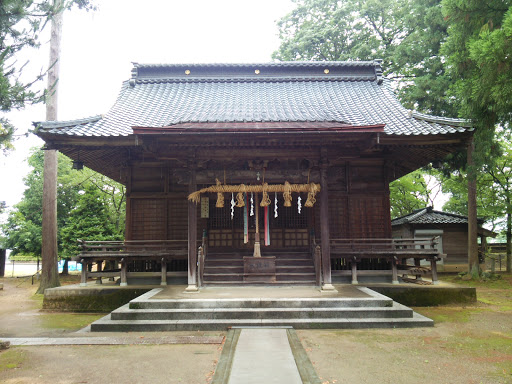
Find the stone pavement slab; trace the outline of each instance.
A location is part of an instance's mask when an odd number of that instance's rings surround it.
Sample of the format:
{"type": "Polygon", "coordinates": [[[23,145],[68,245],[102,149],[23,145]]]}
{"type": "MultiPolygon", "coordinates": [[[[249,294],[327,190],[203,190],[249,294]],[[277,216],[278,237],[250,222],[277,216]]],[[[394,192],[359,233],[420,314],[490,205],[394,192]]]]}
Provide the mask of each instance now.
{"type": "Polygon", "coordinates": [[[236,384],[241,383],[245,384],[276,383],[301,384],[302,382],[287,336],[286,329],[259,329],[242,329],[239,337],[234,356],[229,380],[229,384],[236,384]]]}
{"type": "Polygon", "coordinates": [[[22,346],[59,345],[136,345],[145,344],[152,345],[175,344],[220,344],[224,341],[224,336],[165,336],[163,337],[63,337],[55,338],[45,337],[37,338],[0,338],[1,341],[6,341],[10,342],[11,346],[22,346]]]}

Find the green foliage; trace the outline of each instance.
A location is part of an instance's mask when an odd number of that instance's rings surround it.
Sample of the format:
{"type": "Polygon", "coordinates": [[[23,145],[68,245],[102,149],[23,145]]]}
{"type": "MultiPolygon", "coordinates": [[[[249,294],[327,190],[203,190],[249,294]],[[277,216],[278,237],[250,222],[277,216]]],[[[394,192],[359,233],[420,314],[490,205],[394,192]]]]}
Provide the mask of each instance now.
{"type": "MultiPolygon", "coordinates": [[[[48,0],[35,1],[31,0],[1,0],[0,5],[0,111],[5,112],[22,108],[28,104],[37,103],[44,100],[44,92],[35,89],[35,84],[40,82],[44,79],[45,73],[41,73],[30,81],[22,81],[21,76],[26,63],[20,63],[17,59],[18,53],[27,48],[38,48],[40,44],[40,34],[54,15],[74,6],[88,10],[95,8],[90,0],[74,0],[59,2],[48,0]]],[[[7,150],[12,148],[12,139],[14,128],[6,119],[0,119],[0,149],[7,150]]]]}
{"type": "Polygon", "coordinates": [[[438,173],[433,170],[417,170],[390,183],[390,194],[391,216],[393,218],[401,217],[414,211],[415,210],[424,208],[428,206],[434,206],[434,202],[437,196],[441,191],[441,187],[438,173]]]}
{"type": "MultiPolygon", "coordinates": [[[[121,239],[124,233],[125,197],[124,187],[103,176],[96,173],[89,169],[79,172],[72,169],[70,159],[59,153],[58,165],[57,212],[59,250],[63,257],[69,257],[76,254],[76,239],[81,238],[93,240],[121,239]]],[[[26,187],[23,198],[8,215],[7,222],[2,227],[5,238],[5,247],[12,250],[12,255],[21,254],[33,255],[38,257],[41,253],[42,199],[44,155],[42,150],[37,150],[30,156],[29,161],[32,170],[24,179],[26,187]]]]}
{"type": "Polygon", "coordinates": [[[443,17],[439,0],[294,0],[297,5],[293,11],[278,22],[281,42],[281,47],[272,55],[275,60],[365,60],[382,59],[386,77],[398,80],[399,96],[405,107],[439,115],[453,115],[452,101],[446,97],[445,93],[451,80],[445,73],[440,48],[447,35],[447,24],[443,17]]]}
{"type": "Polygon", "coordinates": [[[442,0],[443,12],[449,24],[449,36],[441,51],[447,56],[447,65],[448,71],[455,81],[451,88],[451,92],[458,104],[461,116],[472,120],[477,130],[475,137],[475,162],[477,167],[492,161],[495,156],[496,144],[493,139],[496,125],[508,128],[512,111],[512,80],[510,75],[512,59],[512,13],[510,0],[489,0],[484,2],[475,0],[466,1],[454,0],[442,0]]]}
{"type": "MultiPolygon", "coordinates": [[[[511,145],[509,134],[504,132],[498,132],[495,137],[495,144],[501,156],[494,158],[493,162],[482,165],[477,170],[477,209],[480,217],[484,218],[486,222],[492,224],[493,230],[500,229],[505,229],[503,218],[512,213],[512,143],[511,145]]],[[[450,212],[467,215],[467,171],[462,171],[453,173],[447,177],[443,175],[442,180],[443,192],[451,194],[450,198],[444,206],[443,209],[450,212]]]]}

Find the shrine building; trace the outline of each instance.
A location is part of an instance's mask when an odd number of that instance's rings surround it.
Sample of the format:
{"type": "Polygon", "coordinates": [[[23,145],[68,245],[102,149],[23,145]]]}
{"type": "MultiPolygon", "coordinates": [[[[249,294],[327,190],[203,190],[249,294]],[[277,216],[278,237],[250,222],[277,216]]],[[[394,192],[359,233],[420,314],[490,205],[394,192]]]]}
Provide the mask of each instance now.
{"type": "Polygon", "coordinates": [[[421,274],[420,260],[430,261],[429,273],[436,282],[436,261],[443,257],[434,246],[435,239],[392,239],[389,182],[465,148],[473,130],[465,121],[425,115],[405,109],[396,98],[389,80],[383,78],[380,60],[336,62],[279,62],[255,64],[214,64],[134,65],[130,79],[124,82],[115,104],[107,114],[78,120],[36,123],[36,134],[46,142],[46,148],[59,150],[74,161],[77,169],[84,165],[125,185],[127,190],[125,242],[96,242],[81,238],[82,252],[77,258],[84,264],[82,284],[92,277],[119,276],[121,285],[125,285],[138,274],[159,279],[164,286],[173,273],[186,273],[189,291],[202,285],[281,284],[309,284],[331,289],[333,279],[355,283],[368,276],[379,276],[398,284],[400,273],[421,274]],[[96,271],[90,271],[84,266],[98,264],[96,271]]]}

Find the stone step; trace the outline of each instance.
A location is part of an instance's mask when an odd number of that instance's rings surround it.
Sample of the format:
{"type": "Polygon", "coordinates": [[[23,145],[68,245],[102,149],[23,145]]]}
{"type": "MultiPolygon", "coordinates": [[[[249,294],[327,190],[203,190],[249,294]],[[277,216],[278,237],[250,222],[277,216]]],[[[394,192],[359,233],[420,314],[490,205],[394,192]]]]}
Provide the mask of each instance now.
{"type": "Polygon", "coordinates": [[[226,309],[231,308],[235,309],[246,308],[347,308],[372,308],[393,307],[393,300],[385,297],[383,298],[369,297],[367,298],[266,298],[242,299],[238,298],[228,299],[162,299],[154,300],[134,299],[128,304],[130,309],[217,309],[221,308],[226,309]]]}
{"type": "Polygon", "coordinates": [[[318,319],[335,318],[355,319],[374,318],[410,318],[414,315],[411,309],[396,303],[393,307],[366,307],[338,308],[221,308],[213,309],[209,308],[197,309],[131,309],[126,305],[112,312],[111,317],[112,320],[176,320],[235,319],[307,319],[314,318],[318,319]]]}
{"type": "Polygon", "coordinates": [[[277,281],[269,283],[268,281],[253,281],[249,282],[237,281],[221,281],[203,282],[203,285],[207,287],[218,287],[241,286],[265,286],[263,285],[272,286],[315,286],[315,280],[311,280],[303,280],[297,281],[293,280],[289,281],[277,281]]]}
{"type": "MultiPolygon", "coordinates": [[[[222,274],[243,274],[244,270],[243,266],[205,266],[204,273],[205,275],[222,274]]],[[[276,266],[276,274],[295,274],[299,273],[304,274],[315,274],[314,267],[310,266],[276,266]]]]}
{"type": "MultiPolygon", "coordinates": [[[[276,266],[313,266],[313,261],[310,259],[303,259],[285,258],[280,259],[276,259],[276,266]]],[[[207,259],[205,261],[205,268],[211,266],[243,266],[243,259],[219,259],[215,260],[207,259]]]]}
{"type": "Polygon", "coordinates": [[[329,318],[287,319],[240,319],[180,320],[112,320],[108,315],[91,324],[91,332],[139,332],[162,331],[194,331],[198,330],[205,331],[223,331],[230,327],[285,327],[290,326],[296,329],[355,329],[378,328],[395,328],[428,327],[433,326],[433,321],[423,316],[413,312],[413,316],[408,318],[367,318],[363,319],[329,318]]]}

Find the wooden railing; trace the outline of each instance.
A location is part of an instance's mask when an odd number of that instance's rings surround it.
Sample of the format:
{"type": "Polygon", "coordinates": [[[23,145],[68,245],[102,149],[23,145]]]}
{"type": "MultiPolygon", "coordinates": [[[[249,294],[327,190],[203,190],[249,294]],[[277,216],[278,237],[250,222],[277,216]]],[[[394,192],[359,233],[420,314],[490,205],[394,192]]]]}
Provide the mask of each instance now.
{"type": "MultiPolygon", "coordinates": [[[[420,260],[426,260],[430,262],[430,274],[434,283],[437,283],[437,273],[436,262],[446,256],[440,253],[436,248],[438,237],[425,239],[330,239],[330,245],[331,259],[342,259],[346,265],[350,264],[350,272],[346,271],[352,276],[352,283],[357,283],[358,268],[357,264],[366,259],[381,259],[386,261],[391,264],[392,283],[398,283],[398,273],[406,274],[409,272],[419,278],[421,273],[425,274],[427,269],[420,267],[420,260]],[[414,259],[414,265],[407,265],[407,259],[414,259]]],[[[371,275],[384,274],[386,271],[359,271],[363,274],[371,275]]]]}
{"type": "Polygon", "coordinates": [[[81,252],[74,260],[82,263],[82,267],[81,286],[86,285],[88,277],[98,278],[100,282],[102,277],[114,277],[119,276],[121,280],[119,285],[123,286],[127,285],[127,279],[128,275],[127,266],[128,262],[137,261],[155,260],[161,263],[161,272],[150,272],[151,275],[161,275],[161,284],[166,286],[167,278],[167,262],[171,260],[180,260],[187,259],[188,253],[188,244],[187,240],[141,240],[119,241],[88,241],[78,240],[78,242],[81,252]],[[93,263],[97,263],[97,272],[91,272],[89,268],[93,263]],[[108,270],[103,270],[103,262],[109,262],[105,265],[110,265],[108,270]]]}

